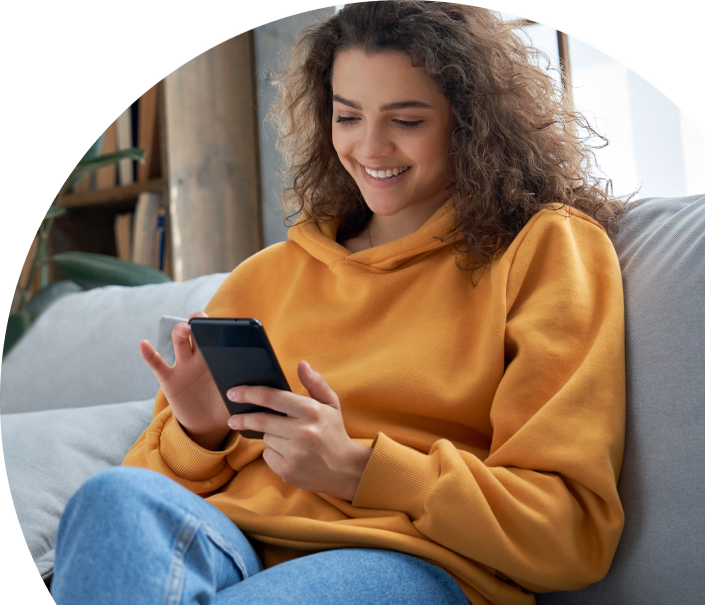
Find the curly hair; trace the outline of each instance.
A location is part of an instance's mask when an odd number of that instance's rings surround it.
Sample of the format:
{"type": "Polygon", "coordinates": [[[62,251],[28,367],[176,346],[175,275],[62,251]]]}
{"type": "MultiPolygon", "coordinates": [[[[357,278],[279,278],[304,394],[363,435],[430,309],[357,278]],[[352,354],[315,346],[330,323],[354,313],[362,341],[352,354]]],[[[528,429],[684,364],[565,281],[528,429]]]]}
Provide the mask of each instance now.
{"type": "Polygon", "coordinates": [[[279,131],[277,146],[287,166],[288,185],[283,189],[282,202],[293,215],[301,211],[309,219],[324,221],[340,218],[339,232],[353,234],[362,230],[372,215],[355,183],[338,158],[332,142],[332,69],[336,54],[346,49],[360,49],[369,54],[396,49],[408,54],[414,67],[422,67],[450,102],[453,119],[448,139],[453,181],[448,190],[457,217],[454,228],[442,238],[453,241],[459,267],[473,271],[486,267],[514,238],[534,214],[550,203],[552,208],[573,207],[596,219],[611,235],[616,231],[616,221],[625,213],[625,203],[609,194],[609,182],[595,176],[594,150],[607,143],[569,103],[562,90],[538,64],[546,55],[526,44],[516,32],[517,25],[504,22],[497,14],[485,9],[458,4],[409,0],[350,3],[334,16],[306,27],[295,43],[287,66],[277,79],[280,97],[270,116],[279,131]],[[595,135],[601,140],[601,146],[587,144],[595,135]]]}

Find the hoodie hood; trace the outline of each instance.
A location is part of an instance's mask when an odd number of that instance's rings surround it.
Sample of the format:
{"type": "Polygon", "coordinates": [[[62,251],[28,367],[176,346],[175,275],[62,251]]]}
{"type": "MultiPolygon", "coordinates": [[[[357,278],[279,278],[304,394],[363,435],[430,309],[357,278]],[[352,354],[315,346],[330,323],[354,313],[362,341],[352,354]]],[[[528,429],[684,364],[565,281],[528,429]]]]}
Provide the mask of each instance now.
{"type": "Polygon", "coordinates": [[[439,240],[452,229],[454,224],[453,200],[449,199],[415,232],[396,240],[358,252],[353,253],[335,240],[340,222],[336,219],[328,222],[317,222],[300,218],[290,229],[288,235],[289,240],[299,245],[314,258],[330,267],[342,261],[363,265],[379,271],[389,271],[394,270],[436,249],[449,245],[453,240],[439,240]]]}

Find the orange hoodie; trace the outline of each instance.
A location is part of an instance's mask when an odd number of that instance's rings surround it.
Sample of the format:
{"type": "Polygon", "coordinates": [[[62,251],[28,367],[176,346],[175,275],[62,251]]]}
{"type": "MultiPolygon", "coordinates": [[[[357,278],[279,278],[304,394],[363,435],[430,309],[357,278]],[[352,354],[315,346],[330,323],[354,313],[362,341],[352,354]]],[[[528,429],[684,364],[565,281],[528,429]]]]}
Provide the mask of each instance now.
{"type": "Polygon", "coordinates": [[[263,443],[232,433],[223,451],[209,451],[192,442],[176,422],[161,391],[157,396],[154,420],[128,453],[124,464],[155,469],[209,500],[253,540],[267,566],[321,549],[355,546],[398,550],[435,563],[453,575],[474,605],[489,603],[522,605],[535,602],[531,591],[578,589],[602,578],[610,566],[624,522],[616,487],[624,444],[625,385],[622,281],[618,261],[610,240],[598,224],[577,210],[541,210],[472,287],[469,273],[458,269],[449,245],[433,237],[445,234],[454,221],[449,201],[412,235],[354,254],[335,241],[337,223],[298,222],[289,232],[290,241],[268,247],[234,269],[205,309],[209,316],[254,317],[263,322],[293,392],[307,394],[296,374],[297,363],[305,358],[339,396],[348,435],[375,448],[352,503],[284,483],[262,460],[263,443]]]}

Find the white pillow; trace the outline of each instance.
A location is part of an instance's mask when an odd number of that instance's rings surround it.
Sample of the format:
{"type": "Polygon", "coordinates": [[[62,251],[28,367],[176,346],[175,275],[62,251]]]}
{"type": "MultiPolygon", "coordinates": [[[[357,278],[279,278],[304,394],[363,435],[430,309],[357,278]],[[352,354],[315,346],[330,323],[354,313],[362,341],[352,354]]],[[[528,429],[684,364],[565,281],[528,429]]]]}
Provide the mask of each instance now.
{"type": "Polygon", "coordinates": [[[70,497],[91,474],[105,468],[121,464],[128,450],[151,421],[155,397],[142,401],[89,407],[3,415],[0,422],[7,475],[16,512],[26,541],[40,573],[45,580],[53,573],[54,543],[60,517],[70,497]]]}
{"type": "Polygon", "coordinates": [[[175,282],[133,287],[110,286],[65,296],[48,308],[3,362],[0,390],[0,410],[3,414],[75,407],[81,407],[138,400],[154,396],[158,389],[158,384],[152,373],[140,357],[138,343],[142,339],[148,339],[157,347],[159,321],[162,316],[188,317],[192,312],[203,309],[228,274],[218,273],[183,282],[175,282]]]}

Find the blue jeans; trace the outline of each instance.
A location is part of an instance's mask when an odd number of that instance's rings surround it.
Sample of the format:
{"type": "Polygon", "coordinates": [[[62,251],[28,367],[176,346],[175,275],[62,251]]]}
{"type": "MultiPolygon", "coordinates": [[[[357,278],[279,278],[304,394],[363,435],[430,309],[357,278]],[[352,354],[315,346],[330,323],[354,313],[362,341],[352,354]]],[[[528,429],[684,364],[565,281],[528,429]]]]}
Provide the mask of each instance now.
{"type": "Polygon", "coordinates": [[[100,605],[259,604],[336,604],[347,603],[372,604],[467,605],[467,600],[457,583],[441,568],[409,555],[390,551],[356,548],[331,550],[308,555],[265,570],[248,540],[228,518],[212,505],[161,474],[144,469],[117,467],[94,474],[70,500],[62,517],[57,535],[55,571],[51,591],[57,605],[100,605]]]}

